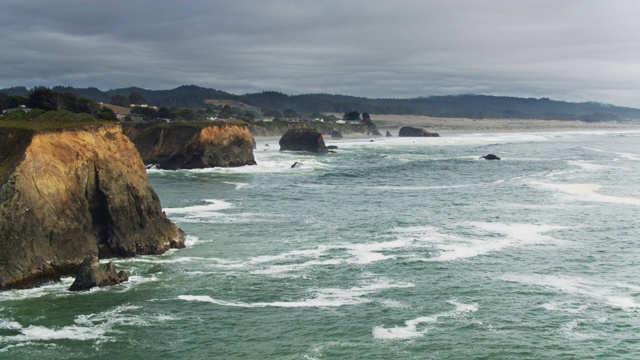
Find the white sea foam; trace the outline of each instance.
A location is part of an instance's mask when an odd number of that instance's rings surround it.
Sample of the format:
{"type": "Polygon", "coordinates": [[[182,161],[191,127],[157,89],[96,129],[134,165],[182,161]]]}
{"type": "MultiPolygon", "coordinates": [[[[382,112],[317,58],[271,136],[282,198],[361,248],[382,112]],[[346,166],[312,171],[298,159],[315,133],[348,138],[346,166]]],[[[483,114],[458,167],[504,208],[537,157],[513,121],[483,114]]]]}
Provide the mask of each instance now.
{"type": "Polygon", "coordinates": [[[223,306],[249,308],[275,307],[290,308],[313,307],[337,307],[362,304],[373,301],[365,296],[389,289],[415,287],[410,283],[394,283],[386,281],[379,282],[357,287],[345,289],[330,288],[311,290],[312,295],[308,298],[297,301],[285,301],[265,302],[247,303],[235,301],[228,301],[213,298],[207,295],[179,295],[178,299],[186,301],[205,302],[223,306]]]}
{"type": "Polygon", "coordinates": [[[98,343],[115,340],[111,335],[119,332],[115,327],[128,326],[146,326],[176,319],[166,314],[147,314],[137,306],[123,305],[98,314],[80,315],[75,317],[73,324],[56,327],[48,327],[36,325],[24,325],[12,320],[0,320],[0,328],[14,331],[18,334],[0,337],[0,343],[9,344],[13,343],[46,341],[63,339],[68,340],[85,341],[92,340],[98,343]]]}
{"type": "Polygon", "coordinates": [[[422,337],[430,331],[430,328],[421,325],[437,323],[440,319],[447,318],[454,318],[464,313],[473,312],[478,310],[478,304],[465,304],[458,302],[455,300],[446,301],[455,307],[455,309],[450,311],[440,313],[429,316],[421,317],[405,321],[404,326],[396,326],[389,328],[382,326],[377,326],[372,329],[373,338],[380,340],[404,340],[422,337]]]}
{"type": "Polygon", "coordinates": [[[630,160],[636,161],[640,160],[640,155],[632,153],[622,152],[611,152],[600,149],[585,147],[583,148],[585,149],[597,152],[610,153],[614,154],[622,158],[630,160]]]}
{"type": "Polygon", "coordinates": [[[573,166],[578,167],[586,171],[597,171],[614,168],[612,166],[597,164],[591,162],[579,160],[577,161],[568,161],[568,164],[573,166]]]}
{"type": "Polygon", "coordinates": [[[236,190],[240,190],[246,187],[252,186],[248,183],[236,182],[225,181],[221,182],[226,184],[233,185],[234,185],[236,190]]]}
{"type": "Polygon", "coordinates": [[[566,324],[561,327],[561,331],[564,336],[572,340],[578,341],[582,341],[591,340],[601,337],[600,335],[596,334],[590,334],[578,332],[577,329],[580,324],[580,320],[573,320],[566,324]]]}
{"type": "Polygon", "coordinates": [[[48,295],[63,296],[69,295],[68,289],[75,279],[72,277],[64,277],[60,282],[52,283],[30,289],[8,290],[0,292],[0,302],[7,301],[17,301],[32,298],[37,298],[48,295]]]}
{"type": "Polygon", "coordinates": [[[436,242],[433,247],[440,252],[435,256],[427,258],[419,258],[416,260],[427,261],[451,261],[474,257],[502,250],[509,247],[515,247],[547,243],[559,243],[561,242],[543,233],[563,228],[558,226],[526,224],[484,223],[470,223],[469,225],[484,232],[487,232],[493,236],[480,233],[475,237],[461,237],[451,235],[447,236],[433,237],[436,242]],[[495,234],[499,234],[502,236],[495,239],[495,234]]]}
{"type": "Polygon", "coordinates": [[[557,184],[532,181],[530,184],[541,188],[553,190],[570,196],[570,198],[574,200],[594,202],[614,203],[619,204],[640,205],[640,199],[629,197],[620,197],[601,194],[597,192],[602,186],[599,184],[557,184]]]}
{"type": "MultiPolygon", "coordinates": [[[[639,309],[640,305],[633,296],[627,293],[627,288],[610,282],[586,279],[576,277],[549,275],[506,275],[501,278],[506,281],[515,282],[527,285],[537,286],[555,290],[566,294],[583,296],[622,310],[629,311],[639,309]]],[[[549,304],[545,308],[552,310],[557,310],[552,308],[553,304],[549,304]]]]}
{"type": "Polygon", "coordinates": [[[217,216],[221,215],[218,212],[222,210],[226,210],[234,207],[234,205],[228,202],[222,200],[212,199],[203,199],[204,202],[209,203],[206,205],[196,205],[178,208],[164,208],[163,210],[169,215],[174,215],[178,214],[185,215],[185,214],[190,215],[201,217],[213,216],[217,216]]]}
{"type": "Polygon", "coordinates": [[[451,261],[479,256],[511,247],[540,244],[560,244],[564,242],[543,233],[563,228],[559,226],[524,224],[480,223],[460,224],[461,230],[467,231],[471,229],[477,236],[464,237],[453,234],[443,233],[432,227],[412,227],[395,229],[395,239],[360,243],[348,243],[329,245],[321,245],[311,249],[296,250],[274,255],[266,255],[254,257],[244,262],[239,262],[237,266],[249,266],[251,274],[277,274],[294,273],[299,275],[300,271],[314,267],[335,266],[346,264],[366,265],[378,262],[402,258],[414,261],[451,261]],[[430,257],[423,257],[425,253],[436,254],[430,257]]]}

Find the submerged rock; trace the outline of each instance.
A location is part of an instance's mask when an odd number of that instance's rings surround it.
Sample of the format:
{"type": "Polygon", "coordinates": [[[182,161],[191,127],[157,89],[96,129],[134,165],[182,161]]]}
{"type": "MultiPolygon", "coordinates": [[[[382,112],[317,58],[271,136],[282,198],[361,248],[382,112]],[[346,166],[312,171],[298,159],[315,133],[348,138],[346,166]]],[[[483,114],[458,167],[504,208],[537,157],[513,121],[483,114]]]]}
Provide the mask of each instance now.
{"type": "Polygon", "coordinates": [[[255,141],[246,125],[242,124],[220,123],[188,123],[159,124],[137,132],[127,132],[135,135],[129,136],[138,150],[145,164],[157,164],[160,168],[169,170],[220,167],[233,167],[256,164],[253,152],[255,148],[255,141]]]}
{"type": "Polygon", "coordinates": [[[172,248],[184,247],[185,234],[163,214],[158,197],[149,184],[144,165],[135,147],[122,132],[120,125],[112,123],[70,126],[60,130],[61,124],[35,123],[12,127],[0,124],[0,289],[30,287],[76,273],[86,256],[107,257],[127,257],[146,254],[161,254],[172,248]]]}
{"type": "Polygon", "coordinates": [[[100,264],[98,258],[94,256],[87,256],[80,266],[75,280],[69,289],[71,291],[79,291],[88,290],[94,287],[110,286],[118,284],[123,282],[128,281],[128,274],[123,271],[116,272],[115,266],[111,261],[106,264],[100,264]]]}
{"type": "Polygon", "coordinates": [[[293,151],[305,151],[321,153],[326,153],[328,150],[326,146],[321,132],[315,129],[290,129],[283,135],[279,141],[280,148],[281,152],[286,150],[293,151]]]}
{"type": "Polygon", "coordinates": [[[439,137],[439,134],[430,132],[423,128],[418,128],[406,126],[400,129],[399,133],[399,137],[439,137]]]}

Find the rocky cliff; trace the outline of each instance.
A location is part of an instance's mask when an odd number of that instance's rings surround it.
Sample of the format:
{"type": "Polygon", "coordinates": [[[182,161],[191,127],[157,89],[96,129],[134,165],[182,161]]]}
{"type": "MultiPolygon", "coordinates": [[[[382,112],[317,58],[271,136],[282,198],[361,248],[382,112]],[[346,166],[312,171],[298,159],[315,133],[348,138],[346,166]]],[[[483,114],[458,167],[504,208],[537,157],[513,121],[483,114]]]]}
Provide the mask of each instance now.
{"type": "Polygon", "coordinates": [[[210,122],[202,123],[186,123],[159,124],[141,130],[127,129],[127,134],[134,143],[140,154],[145,164],[157,164],[160,168],[169,170],[215,167],[233,167],[256,164],[253,153],[255,143],[247,126],[242,124],[214,123],[210,122]]]}
{"type": "Polygon", "coordinates": [[[158,198],[148,182],[144,166],[134,146],[123,133],[118,124],[108,123],[85,125],[44,124],[39,122],[15,124],[0,122],[0,289],[29,287],[75,273],[86,256],[113,257],[127,257],[144,254],[160,254],[171,248],[184,247],[184,234],[164,216],[158,198]]]}
{"type": "Polygon", "coordinates": [[[290,129],[283,135],[279,141],[280,149],[282,151],[304,151],[322,153],[329,152],[324,142],[323,136],[321,132],[315,129],[290,129]]]}

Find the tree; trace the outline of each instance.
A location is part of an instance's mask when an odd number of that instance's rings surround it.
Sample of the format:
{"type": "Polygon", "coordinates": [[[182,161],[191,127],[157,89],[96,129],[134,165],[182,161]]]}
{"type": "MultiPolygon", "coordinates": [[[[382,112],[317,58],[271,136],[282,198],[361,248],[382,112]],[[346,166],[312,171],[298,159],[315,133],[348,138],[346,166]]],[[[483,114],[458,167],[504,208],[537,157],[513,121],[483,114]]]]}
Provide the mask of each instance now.
{"type": "Polygon", "coordinates": [[[297,113],[297,112],[292,109],[288,108],[283,111],[282,114],[284,118],[297,118],[301,116],[297,113]]]}
{"type": "Polygon", "coordinates": [[[176,114],[173,112],[168,108],[163,106],[158,109],[158,116],[159,118],[168,119],[174,120],[176,118],[176,114]]]}
{"type": "Polygon", "coordinates": [[[219,115],[220,118],[230,118],[232,110],[230,106],[228,105],[224,105],[219,115]]]}
{"type": "Polygon", "coordinates": [[[370,115],[368,113],[364,112],[362,114],[362,120],[367,121],[367,120],[370,121],[370,115]]]}
{"type": "Polygon", "coordinates": [[[351,111],[346,113],[345,113],[343,117],[344,120],[360,120],[360,113],[357,111],[351,111]]]}
{"type": "Polygon", "coordinates": [[[126,107],[130,107],[131,103],[130,98],[123,95],[119,95],[115,94],[111,98],[110,104],[118,106],[126,107]]]}
{"type": "Polygon", "coordinates": [[[133,92],[129,95],[129,100],[131,104],[139,105],[143,104],[147,104],[147,100],[144,97],[137,93],[133,92]]]}
{"type": "Polygon", "coordinates": [[[282,118],[282,113],[276,110],[267,110],[263,112],[263,116],[267,117],[268,118],[272,118],[278,120],[282,118]]]}
{"type": "Polygon", "coordinates": [[[194,120],[196,114],[195,113],[192,109],[188,108],[184,108],[186,109],[182,109],[179,113],[179,116],[185,120],[194,120]]]}

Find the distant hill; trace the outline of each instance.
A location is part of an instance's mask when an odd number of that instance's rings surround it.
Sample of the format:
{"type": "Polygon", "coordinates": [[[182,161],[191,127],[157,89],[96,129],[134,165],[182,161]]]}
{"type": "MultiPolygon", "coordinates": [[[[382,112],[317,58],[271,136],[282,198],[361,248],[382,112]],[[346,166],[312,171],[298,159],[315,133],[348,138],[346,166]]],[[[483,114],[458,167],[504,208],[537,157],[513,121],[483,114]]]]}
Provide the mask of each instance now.
{"type": "MultiPolygon", "coordinates": [[[[263,109],[261,111],[291,109],[303,114],[322,113],[328,112],[343,113],[355,110],[372,114],[422,115],[450,118],[470,118],[475,119],[490,118],[540,119],[597,121],[617,121],[640,120],[640,109],[631,108],[593,102],[575,103],[553,100],[546,98],[524,98],[467,94],[463,95],[420,97],[409,99],[373,99],[342,95],[320,94],[287,95],[279,92],[269,91],[251,94],[235,95],[219,90],[190,85],[186,85],[170,90],[151,90],[135,87],[102,91],[96,88],[53,87],[54,91],[69,93],[96,101],[108,103],[113,95],[128,96],[132,93],[137,93],[146,99],[149,105],[173,107],[197,107],[204,108],[217,104],[233,104],[229,106],[263,109]]],[[[30,91],[22,86],[0,90],[1,93],[25,96],[30,91]]]]}

